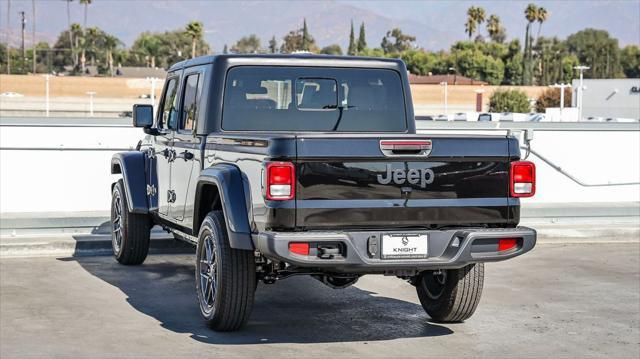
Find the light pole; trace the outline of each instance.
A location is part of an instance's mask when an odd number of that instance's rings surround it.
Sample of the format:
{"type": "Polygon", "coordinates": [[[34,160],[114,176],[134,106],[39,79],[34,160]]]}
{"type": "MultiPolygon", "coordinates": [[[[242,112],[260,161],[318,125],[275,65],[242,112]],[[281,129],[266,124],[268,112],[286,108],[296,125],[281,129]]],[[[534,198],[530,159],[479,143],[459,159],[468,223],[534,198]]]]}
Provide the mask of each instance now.
{"type": "Polygon", "coordinates": [[[89,106],[90,112],[90,117],[93,117],[94,115],[94,107],[93,98],[95,94],[96,96],[96,92],[92,91],[86,92],[87,96],[88,94],[90,98],[89,106]]]}
{"type": "Polygon", "coordinates": [[[445,81],[444,81],[439,84],[445,87],[443,87],[444,91],[444,108],[445,116],[449,117],[448,116],[448,91],[447,89],[448,83],[445,81]]]}
{"type": "Polygon", "coordinates": [[[562,83],[557,85],[557,83],[553,85],[549,85],[549,87],[554,88],[559,88],[560,90],[560,120],[562,123],[563,119],[564,97],[564,92],[565,88],[571,87],[571,85],[562,83]]]}
{"type": "Polygon", "coordinates": [[[49,117],[50,112],[50,108],[49,89],[49,85],[50,77],[49,73],[44,75],[45,79],[45,111],[46,117],[49,117]]]}
{"type": "Polygon", "coordinates": [[[582,110],[583,102],[582,104],[583,96],[583,73],[586,69],[587,70],[591,68],[587,66],[575,66],[574,69],[579,71],[579,84],[577,96],[578,117],[578,121],[582,121],[582,110]]]}

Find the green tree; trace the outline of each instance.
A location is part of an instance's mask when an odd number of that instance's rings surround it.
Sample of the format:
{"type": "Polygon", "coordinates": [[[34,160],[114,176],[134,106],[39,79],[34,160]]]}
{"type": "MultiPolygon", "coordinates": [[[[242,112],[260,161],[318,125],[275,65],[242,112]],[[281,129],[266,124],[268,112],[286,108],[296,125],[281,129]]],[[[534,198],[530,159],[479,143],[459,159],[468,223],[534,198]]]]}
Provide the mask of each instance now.
{"type": "MultiPolygon", "coordinates": [[[[541,113],[545,112],[546,108],[555,108],[560,107],[560,88],[548,88],[541,93],[536,100],[535,109],[536,112],[541,113]]],[[[571,107],[571,102],[572,92],[570,87],[564,89],[564,107],[571,107]]]]}
{"type": "Polygon", "coordinates": [[[640,47],[637,45],[628,45],[622,49],[620,56],[621,60],[620,61],[622,69],[626,77],[631,78],[640,78],[640,47]]]}
{"type": "Polygon", "coordinates": [[[269,52],[272,53],[272,54],[277,52],[277,42],[275,36],[271,36],[273,37],[269,40],[269,52]]]}
{"type": "Polygon", "coordinates": [[[296,51],[300,51],[302,48],[302,36],[300,30],[291,30],[288,34],[284,36],[282,46],[281,44],[280,52],[285,53],[292,53],[296,51]]]}
{"type": "Polygon", "coordinates": [[[355,41],[355,37],[354,30],[353,21],[352,19],[351,24],[349,39],[349,43],[348,47],[347,54],[353,56],[357,54],[357,45],[355,41]]]}
{"type": "Polygon", "coordinates": [[[313,38],[306,29],[306,37],[305,32],[306,20],[302,28],[297,30],[291,30],[288,34],[284,36],[282,44],[280,48],[280,52],[285,53],[292,53],[297,51],[301,51],[318,52],[318,49],[313,38]],[[306,44],[303,43],[306,41],[306,44]]]}
{"type": "Polygon", "coordinates": [[[526,94],[523,91],[507,89],[508,90],[497,90],[491,95],[489,104],[490,112],[505,112],[528,113],[531,109],[529,101],[526,94]]]}
{"type": "Polygon", "coordinates": [[[332,55],[342,55],[342,51],[341,47],[337,44],[332,44],[321,49],[320,52],[321,54],[332,55]]]}
{"type": "Polygon", "coordinates": [[[196,21],[192,21],[187,24],[185,32],[191,37],[191,58],[196,58],[196,47],[199,40],[202,40],[204,32],[204,28],[202,22],[196,21]]]}
{"type": "Polygon", "coordinates": [[[382,40],[381,47],[385,54],[400,53],[414,47],[415,37],[404,33],[398,28],[395,28],[387,32],[386,35],[382,40]]]}
{"type": "Polygon", "coordinates": [[[66,7],[67,19],[68,27],[69,31],[67,32],[69,40],[69,44],[71,61],[72,62],[74,67],[77,65],[77,58],[74,57],[75,55],[74,47],[73,32],[71,21],[70,7],[70,3],[74,0],[65,0],[66,2],[66,7]]]}
{"type": "Polygon", "coordinates": [[[617,39],[610,37],[608,31],[589,28],[570,35],[566,40],[567,51],[576,55],[581,65],[585,65],[591,68],[585,72],[585,77],[590,78],[610,78],[623,76],[622,69],[620,65],[620,51],[617,39]]]}
{"type": "Polygon", "coordinates": [[[367,46],[366,39],[365,29],[365,25],[363,21],[360,26],[358,39],[357,44],[357,52],[360,53],[364,51],[367,46]]]}
{"type": "Polygon", "coordinates": [[[253,53],[258,53],[262,51],[260,39],[254,34],[243,37],[239,40],[231,47],[231,51],[234,53],[248,54],[253,53]]]}
{"type": "Polygon", "coordinates": [[[497,15],[493,14],[488,17],[486,29],[488,33],[491,40],[497,43],[503,43],[506,38],[506,29],[502,26],[500,18],[497,15]]]}
{"type": "Polygon", "coordinates": [[[315,42],[313,38],[309,33],[306,21],[306,17],[303,21],[302,36],[302,40],[301,49],[304,51],[311,51],[312,47],[315,43],[315,42]]]}

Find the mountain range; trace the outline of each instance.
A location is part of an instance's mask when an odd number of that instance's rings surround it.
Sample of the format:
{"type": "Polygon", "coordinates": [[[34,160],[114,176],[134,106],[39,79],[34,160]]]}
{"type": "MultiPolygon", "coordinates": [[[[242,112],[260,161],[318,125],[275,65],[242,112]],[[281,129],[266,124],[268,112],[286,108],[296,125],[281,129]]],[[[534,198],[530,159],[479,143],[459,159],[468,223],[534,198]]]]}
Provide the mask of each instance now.
{"type": "MultiPolygon", "coordinates": [[[[191,20],[203,21],[205,29],[205,38],[215,51],[221,51],[225,43],[230,46],[242,36],[256,33],[261,39],[264,47],[273,35],[280,42],[287,32],[301,27],[304,17],[319,47],[335,43],[346,49],[351,21],[353,21],[356,33],[361,22],[365,23],[369,47],[377,47],[388,30],[398,26],[405,33],[416,36],[416,45],[431,50],[447,49],[453,42],[467,38],[463,28],[469,6],[482,6],[488,14],[499,15],[509,38],[524,38],[525,25],[524,8],[531,2],[548,10],[549,18],[541,27],[540,35],[564,37],[588,27],[603,29],[619,39],[621,46],[628,44],[640,44],[640,0],[614,1],[419,1],[367,1],[345,0],[277,1],[121,0],[94,0],[88,8],[88,26],[96,26],[118,37],[128,47],[142,31],[161,31],[182,28],[191,20]]],[[[53,43],[61,31],[67,28],[67,6],[65,0],[36,0],[36,31],[38,40],[53,43]]],[[[26,11],[26,42],[28,47],[31,41],[32,1],[0,0],[0,27],[2,31],[2,41],[17,46],[20,41],[20,26],[19,11],[26,11]],[[7,26],[7,13],[10,18],[10,32],[7,26]]],[[[82,24],[84,7],[74,0],[70,5],[71,21],[82,24]]],[[[480,33],[486,36],[486,31],[482,25],[480,33]]],[[[533,28],[537,35],[538,27],[537,22],[533,28]]]]}

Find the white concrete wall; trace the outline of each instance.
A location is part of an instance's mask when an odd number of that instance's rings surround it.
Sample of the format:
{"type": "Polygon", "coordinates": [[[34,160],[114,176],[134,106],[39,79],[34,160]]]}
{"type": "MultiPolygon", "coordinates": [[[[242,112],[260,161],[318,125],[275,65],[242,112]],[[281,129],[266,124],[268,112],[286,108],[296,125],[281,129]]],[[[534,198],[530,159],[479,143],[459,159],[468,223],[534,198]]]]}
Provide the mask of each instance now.
{"type": "MultiPolygon", "coordinates": [[[[53,212],[108,211],[110,202],[110,185],[117,177],[110,174],[110,159],[115,150],[107,150],[133,148],[143,135],[140,129],[121,127],[28,127],[0,126],[0,212],[53,212]],[[30,151],[26,148],[40,148],[30,151]]],[[[640,181],[640,131],[536,131],[532,145],[534,149],[582,181],[593,184],[640,181]]],[[[528,158],[538,165],[538,193],[533,199],[525,199],[524,203],[610,202],[629,202],[640,201],[640,186],[583,187],[578,185],[532,155],[528,158]]],[[[499,134],[505,131],[459,131],[421,130],[421,133],[488,133],[499,134]]]]}

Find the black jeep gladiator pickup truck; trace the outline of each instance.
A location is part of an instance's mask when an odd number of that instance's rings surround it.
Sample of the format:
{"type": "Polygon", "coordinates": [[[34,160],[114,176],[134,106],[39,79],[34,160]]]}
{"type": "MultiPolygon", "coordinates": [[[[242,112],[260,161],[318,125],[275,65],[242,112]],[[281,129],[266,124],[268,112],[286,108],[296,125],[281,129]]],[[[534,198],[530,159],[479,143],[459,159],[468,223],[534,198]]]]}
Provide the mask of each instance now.
{"type": "Polygon", "coordinates": [[[196,246],[195,285],[201,312],[214,330],[238,330],[249,318],[258,281],[268,284],[293,275],[309,275],[336,289],[353,285],[364,273],[397,276],[415,286],[422,306],[432,319],[443,322],[462,321],[473,315],[481,295],[484,273],[483,263],[509,259],[533,249],[537,232],[519,225],[519,198],[535,194],[535,167],[531,162],[521,161],[518,140],[509,136],[450,136],[417,134],[406,67],[401,60],[303,55],[222,55],[201,57],[178,63],[170,68],[155,117],[152,105],[134,105],[132,122],[147,134],[136,150],[113,155],[110,172],[123,177],[112,186],[112,234],[115,257],[122,264],[141,264],[147,256],[151,226],[158,225],[196,246]]]}

